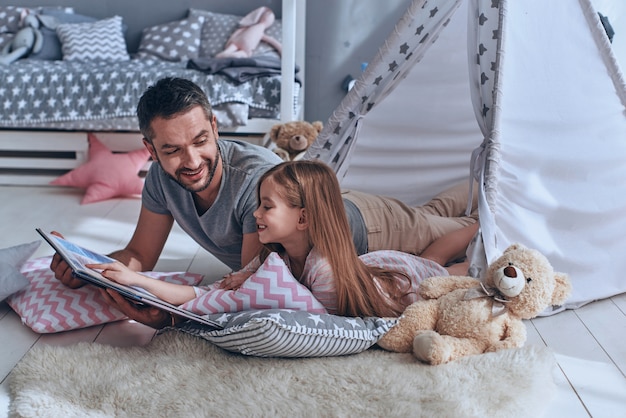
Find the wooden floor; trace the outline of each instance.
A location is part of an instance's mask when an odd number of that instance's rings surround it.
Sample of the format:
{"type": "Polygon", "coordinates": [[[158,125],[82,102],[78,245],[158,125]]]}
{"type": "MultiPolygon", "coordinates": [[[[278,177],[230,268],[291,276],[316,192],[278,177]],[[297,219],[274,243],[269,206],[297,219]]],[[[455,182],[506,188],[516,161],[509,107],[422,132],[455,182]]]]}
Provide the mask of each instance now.
{"type": "MultiPolygon", "coordinates": [[[[528,344],[548,346],[555,352],[559,366],[554,376],[560,390],[545,415],[555,417],[626,417],[626,293],[609,299],[595,302],[573,311],[566,311],[553,316],[538,318],[527,322],[528,344]]],[[[49,187],[22,187],[0,186],[0,249],[39,239],[34,227],[63,232],[68,238],[90,249],[106,253],[121,247],[128,241],[133,231],[140,204],[137,198],[117,199],[86,205],[79,205],[82,193],[78,190],[49,187]]],[[[5,302],[0,303],[0,417],[7,416],[9,398],[7,378],[12,369],[31,348],[43,344],[67,345],[81,341],[92,341],[122,346],[147,344],[155,332],[146,326],[128,321],[55,334],[39,335],[27,328],[5,302]]],[[[205,274],[207,280],[216,280],[229,270],[201,249],[179,229],[175,227],[155,271],[189,271],[205,274]]],[[[53,254],[43,242],[34,258],[53,254]]]]}

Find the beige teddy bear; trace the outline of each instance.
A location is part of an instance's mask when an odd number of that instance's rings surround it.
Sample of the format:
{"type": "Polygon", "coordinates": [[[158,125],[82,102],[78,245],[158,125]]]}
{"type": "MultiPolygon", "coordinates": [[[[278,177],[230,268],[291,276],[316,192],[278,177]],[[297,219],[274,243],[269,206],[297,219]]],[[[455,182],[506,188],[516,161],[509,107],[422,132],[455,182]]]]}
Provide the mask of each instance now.
{"type": "Polygon", "coordinates": [[[297,160],[301,158],[305,152],[315,140],[323,127],[322,121],[317,121],[310,123],[306,121],[293,121],[272,126],[268,135],[268,148],[270,148],[285,161],[297,160]]]}
{"type": "Polygon", "coordinates": [[[571,283],[567,274],[555,272],[545,256],[536,250],[529,249],[519,244],[513,244],[496,260],[490,264],[484,283],[474,278],[461,276],[434,277],[426,279],[420,286],[420,293],[423,299],[409,305],[397,323],[377,344],[386,350],[398,352],[412,352],[417,359],[433,365],[445,363],[460,357],[522,346],[526,340],[526,329],[523,320],[533,318],[552,305],[562,305],[571,292],[571,283]]]}

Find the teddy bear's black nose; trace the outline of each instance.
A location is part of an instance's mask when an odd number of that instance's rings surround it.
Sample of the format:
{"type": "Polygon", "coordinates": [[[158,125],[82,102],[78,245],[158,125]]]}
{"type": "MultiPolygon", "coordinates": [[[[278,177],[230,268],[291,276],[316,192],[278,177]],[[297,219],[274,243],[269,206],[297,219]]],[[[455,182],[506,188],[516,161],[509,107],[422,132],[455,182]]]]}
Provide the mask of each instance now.
{"type": "Polygon", "coordinates": [[[504,271],[505,276],[512,278],[515,278],[517,275],[516,269],[515,268],[511,266],[507,266],[504,270],[503,273],[504,271]]]}

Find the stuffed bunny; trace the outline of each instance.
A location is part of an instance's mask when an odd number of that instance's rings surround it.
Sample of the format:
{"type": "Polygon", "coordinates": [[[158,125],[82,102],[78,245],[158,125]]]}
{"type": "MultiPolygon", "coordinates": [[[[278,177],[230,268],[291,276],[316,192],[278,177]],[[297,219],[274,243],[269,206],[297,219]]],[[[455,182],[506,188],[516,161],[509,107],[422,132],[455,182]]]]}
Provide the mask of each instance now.
{"type": "Polygon", "coordinates": [[[10,42],[4,46],[0,52],[0,64],[9,64],[21,58],[26,57],[31,54],[38,53],[43,47],[44,38],[40,28],[41,24],[53,29],[56,25],[56,19],[49,16],[40,16],[26,12],[21,18],[22,22],[22,28],[18,31],[10,42]]]}
{"type": "Polygon", "coordinates": [[[261,41],[268,43],[280,53],[282,49],[281,44],[274,38],[265,34],[265,30],[273,24],[275,19],[274,13],[267,7],[260,7],[247,14],[239,23],[239,28],[235,30],[228,40],[223,51],[215,55],[216,58],[232,57],[237,58],[246,58],[252,56],[254,49],[258,46],[261,41]]]}

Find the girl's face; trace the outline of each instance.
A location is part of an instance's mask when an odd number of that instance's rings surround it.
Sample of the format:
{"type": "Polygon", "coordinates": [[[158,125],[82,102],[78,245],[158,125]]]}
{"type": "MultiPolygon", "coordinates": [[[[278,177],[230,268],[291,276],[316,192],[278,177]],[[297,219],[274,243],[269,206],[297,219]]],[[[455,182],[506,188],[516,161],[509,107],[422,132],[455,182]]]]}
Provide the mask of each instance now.
{"type": "Polygon", "coordinates": [[[260,187],[260,205],[254,213],[257,223],[257,229],[260,242],[264,244],[273,243],[279,243],[286,249],[290,248],[302,242],[306,228],[306,221],[304,217],[304,209],[299,207],[294,207],[288,204],[285,200],[278,192],[281,186],[277,184],[270,178],[263,181],[260,187]]]}

